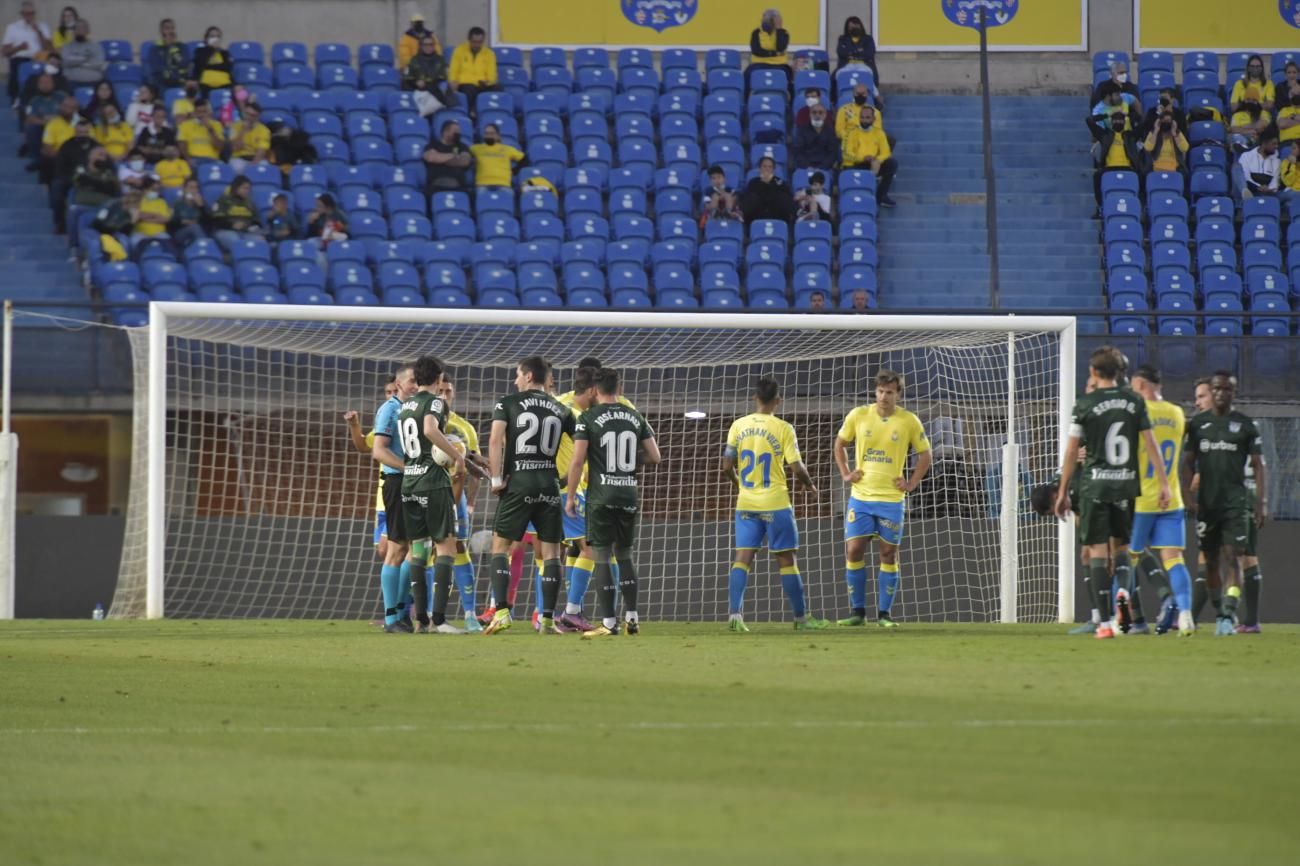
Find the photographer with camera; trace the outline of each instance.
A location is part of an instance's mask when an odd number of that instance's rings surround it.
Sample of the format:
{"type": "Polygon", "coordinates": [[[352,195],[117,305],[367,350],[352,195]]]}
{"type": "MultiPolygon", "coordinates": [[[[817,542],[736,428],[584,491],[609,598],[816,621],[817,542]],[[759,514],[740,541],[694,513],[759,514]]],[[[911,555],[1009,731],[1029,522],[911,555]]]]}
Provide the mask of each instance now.
{"type": "Polygon", "coordinates": [[[1171,107],[1163,105],[1164,100],[1162,95],[1162,105],[1153,121],[1148,127],[1148,131],[1143,143],[1143,149],[1151,162],[1148,170],[1162,172],[1178,172],[1184,176],[1184,184],[1186,184],[1186,174],[1185,155],[1189,149],[1189,143],[1171,107]]]}
{"type": "Polygon", "coordinates": [[[1178,103],[1174,90],[1170,88],[1164,88],[1160,90],[1157,104],[1146,113],[1143,129],[1148,133],[1156,129],[1159,121],[1162,117],[1169,116],[1173,117],[1173,125],[1185,136],[1188,131],[1187,119],[1184,112],[1178,103]]]}
{"type": "Polygon", "coordinates": [[[795,193],[796,213],[796,222],[832,219],[833,209],[831,198],[824,190],[825,176],[821,171],[815,171],[809,177],[809,186],[795,193]]]}
{"type": "Polygon", "coordinates": [[[742,218],[734,190],[727,186],[725,172],[720,165],[712,165],[708,170],[710,185],[703,198],[703,206],[700,222],[702,228],[706,222],[716,220],[738,220],[742,218]]]}
{"type": "MultiPolygon", "coordinates": [[[[1093,150],[1096,169],[1094,173],[1094,190],[1097,203],[1101,203],[1101,180],[1104,173],[1111,171],[1136,171],[1141,162],[1142,151],[1138,143],[1137,136],[1129,114],[1123,105],[1111,105],[1111,111],[1107,114],[1092,114],[1086,120],[1095,142],[1093,150]]],[[[1138,173],[1139,185],[1142,186],[1142,174],[1138,173]]]]}

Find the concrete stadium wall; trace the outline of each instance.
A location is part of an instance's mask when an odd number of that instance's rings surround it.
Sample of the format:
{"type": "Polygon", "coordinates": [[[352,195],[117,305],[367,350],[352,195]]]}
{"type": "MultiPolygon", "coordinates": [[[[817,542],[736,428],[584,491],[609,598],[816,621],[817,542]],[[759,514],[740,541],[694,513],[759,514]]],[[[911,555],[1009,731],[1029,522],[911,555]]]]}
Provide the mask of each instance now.
{"type": "MultiPolygon", "coordinates": [[[[78,6],[90,20],[95,37],[128,39],[137,45],[141,40],[155,37],[159,18],[174,17],[184,40],[198,39],[209,24],[221,26],[228,41],[254,38],[268,44],[277,41],[366,43],[394,41],[406,25],[411,9],[418,8],[446,43],[458,43],[471,25],[490,25],[490,0],[283,0],[228,0],[217,4],[195,0],[107,0],[91,5],[78,6]]],[[[1075,92],[1092,76],[1087,52],[1043,54],[994,54],[990,72],[996,93],[1075,92]]],[[[978,84],[978,60],[975,54],[937,53],[891,53],[880,56],[881,77],[891,90],[972,92],[978,84]]],[[[1089,0],[1088,29],[1090,50],[1130,50],[1133,43],[1132,0],[1089,0]]],[[[855,0],[828,0],[826,45],[832,49],[847,15],[858,15],[870,26],[870,4],[855,0]]],[[[42,19],[54,25],[61,4],[39,0],[38,11],[42,19]]],[[[0,22],[16,19],[19,0],[0,0],[0,22]]]]}

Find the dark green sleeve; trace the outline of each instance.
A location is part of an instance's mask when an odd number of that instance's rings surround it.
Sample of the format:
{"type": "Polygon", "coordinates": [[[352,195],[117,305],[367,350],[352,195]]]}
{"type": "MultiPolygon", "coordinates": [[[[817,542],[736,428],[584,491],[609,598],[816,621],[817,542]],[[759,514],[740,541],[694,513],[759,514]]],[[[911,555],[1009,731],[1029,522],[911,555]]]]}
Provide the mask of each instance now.
{"type": "MultiPolygon", "coordinates": [[[[585,411],[573,426],[572,432],[570,433],[571,437],[575,442],[580,441],[586,441],[589,439],[588,428],[588,417],[585,411]]],[[[569,417],[572,418],[572,413],[569,413],[569,417]]]]}
{"type": "Polygon", "coordinates": [[[1250,442],[1246,452],[1251,455],[1262,454],[1262,439],[1260,435],[1259,430],[1253,419],[1249,421],[1250,442]]]}
{"type": "Polygon", "coordinates": [[[1142,397],[1137,396],[1138,416],[1138,432],[1152,429],[1152,427],[1146,402],[1142,397]]]}
{"type": "Polygon", "coordinates": [[[508,415],[505,406],[504,400],[499,400],[495,405],[492,417],[493,422],[500,421],[505,422],[509,421],[508,415]]]}
{"type": "Polygon", "coordinates": [[[568,434],[576,441],[577,437],[575,434],[575,419],[572,412],[566,407],[561,404],[560,408],[562,411],[562,432],[568,434]]]}
{"type": "Polygon", "coordinates": [[[649,424],[646,418],[643,416],[639,416],[641,421],[639,437],[642,441],[649,439],[654,438],[655,434],[652,428],[649,424]]]}

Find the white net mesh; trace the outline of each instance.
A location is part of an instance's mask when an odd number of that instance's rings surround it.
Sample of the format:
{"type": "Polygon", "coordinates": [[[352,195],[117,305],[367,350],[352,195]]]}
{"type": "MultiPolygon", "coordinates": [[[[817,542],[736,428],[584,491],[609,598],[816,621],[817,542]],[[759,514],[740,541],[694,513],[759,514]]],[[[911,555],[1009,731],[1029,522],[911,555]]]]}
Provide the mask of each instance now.
{"type": "MultiPolygon", "coordinates": [[[[170,617],[366,618],[380,613],[379,565],[372,546],[376,465],[351,445],[341,415],[352,408],[369,424],[395,362],[433,352],[447,364],[458,388],[455,408],[486,438],[493,401],[511,389],[517,359],[536,352],[554,363],[559,390],[568,390],[576,361],[591,354],[624,373],[625,393],[652,422],[665,460],[643,478],[643,517],[637,556],[643,584],[640,609],[645,618],[692,620],[725,619],[734,498],[720,471],[721,448],[731,420],[752,410],[751,391],[759,374],[776,374],[785,390],[782,415],[793,424],[819,493],[795,496],[810,610],[817,615],[848,614],[843,571],[842,521],[847,492],[834,467],[830,446],[847,411],[872,399],[874,372],[884,365],[906,374],[905,406],[920,415],[935,448],[936,464],[918,492],[909,497],[896,616],[919,620],[988,621],[999,615],[1001,447],[1007,439],[1008,333],[963,328],[960,317],[937,321],[933,331],[899,330],[887,317],[819,319],[812,330],[800,319],[734,316],[698,318],[728,326],[662,327],[660,317],[634,314],[615,327],[577,313],[563,319],[574,324],[505,325],[484,311],[478,324],[439,324],[437,311],[419,311],[402,323],[255,321],[171,315],[168,320],[166,485],[165,612],[170,617]]],[[[1019,526],[1018,617],[1027,621],[1055,621],[1057,613],[1056,525],[1034,518],[1026,505],[1030,484],[1050,477],[1058,454],[1059,333],[1016,332],[1013,377],[1022,469],[1019,526]]],[[[141,616],[145,610],[148,334],[132,333],[136,362],[136,445],[126,543],[112,616],[141,616]]],[[[760,557],[750,583],[745,614],[753,621],[789,617],[773,563],[760,557]]],[[[474,531],[490,529],[494,498],[485,492],[475,504],[474,531]]],[[[476,556],[480,604],[487,591],[485,562],[476,556]]],[[[518,606],[532,608],[532,581],[521,583],[518,606]]]]}

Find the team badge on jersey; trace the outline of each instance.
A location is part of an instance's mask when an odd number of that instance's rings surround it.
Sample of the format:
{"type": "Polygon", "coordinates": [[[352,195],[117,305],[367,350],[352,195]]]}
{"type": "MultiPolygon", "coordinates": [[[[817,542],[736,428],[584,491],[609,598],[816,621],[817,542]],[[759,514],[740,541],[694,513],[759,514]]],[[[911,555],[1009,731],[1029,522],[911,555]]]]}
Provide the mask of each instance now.
{"type": "Polygon", "coordinates": [[[851,507],[846,513],[846,520],[851,523],[856,521],[856,515],[854,510],[851,507]]]}
{"type": "Polygon", "coordinates": [[[1230,422],[1228,426],[1230,433],[1238,433],[1241,429],[1241,424],[1238,422],[1230,422]]]}

